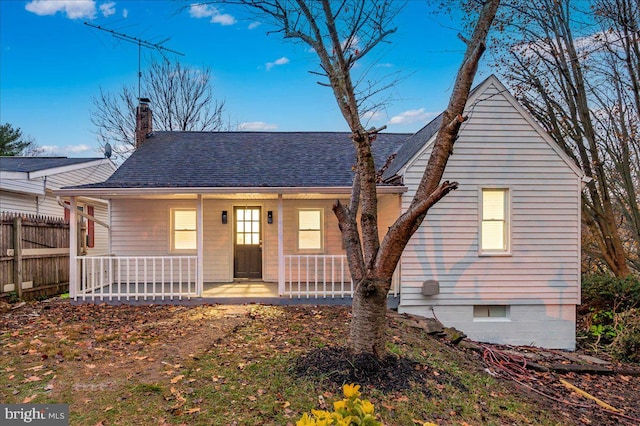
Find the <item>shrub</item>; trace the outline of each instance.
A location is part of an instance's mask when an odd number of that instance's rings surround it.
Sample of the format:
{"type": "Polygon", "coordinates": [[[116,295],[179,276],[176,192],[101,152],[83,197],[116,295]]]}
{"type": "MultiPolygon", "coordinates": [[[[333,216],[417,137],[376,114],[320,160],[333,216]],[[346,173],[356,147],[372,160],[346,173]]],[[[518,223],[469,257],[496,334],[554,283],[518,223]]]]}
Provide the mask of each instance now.
{"type": "Polygon", "coordinates": [[[624,361],[636,363],[640,363],[640,309],[631,309],[620,314],[618,320],[620,325],[616,336],[610,346],[611,354],[617,359],[624,361]]]}
{"type": "Polygon", "coordinates": [[[640,307],[640,278],[631,275],[624,278],[619,278],[609,275],[596,275],[591,274],[582,276],[582,293],[583,303],[593,308],[600,310],[611,310],[615,312],[619,312],[636,307],[640,307]]]}
{"type": "Polygon", "coordinates": [[[588,339],[596,350],[603,345],[607,345],[606,349],[617,359],[638,362],[638,348],[640,344],[640,328],[637,311],[640,306],[640,279],[636,277],[617,278],[610,275],[584,275],[582,281],[583,310],[586,314],[585,319],[585,329],[588,339]]]}

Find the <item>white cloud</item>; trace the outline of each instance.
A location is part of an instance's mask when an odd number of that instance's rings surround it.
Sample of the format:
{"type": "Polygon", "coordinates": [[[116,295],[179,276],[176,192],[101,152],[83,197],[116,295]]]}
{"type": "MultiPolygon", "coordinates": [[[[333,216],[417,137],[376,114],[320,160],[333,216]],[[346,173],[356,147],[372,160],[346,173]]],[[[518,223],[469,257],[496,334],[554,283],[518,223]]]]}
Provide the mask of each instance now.
{"type": "Polygon", "coordinates": [[[128,9],[124,8],[126,9],[123,9],[122,14],[123,18],[125,18],[125,20],[128,16],[128,9]]]}
{"type": "Polygon", "coordinates": [[[39,147],[42,156],[49,156],[53,155],[58,156],[76,156],[79,154],[86,153],[92,150],[92,148],[85,144],[81,144],[77,145],[68,145],[63,147],[52,145],[46,145],[39,147]]]}
{"type": "Polygon", "coordinates": [[[204,18],[210,18],[210,22],[220,24],[224,26],[229,25],[234,25],[237,21],[233,16],[229,14],[225,14],[221,13],[219,9],[209,4],[191,4],[189,11],[190,16],[197,19],[204,18]]]}
{"type": "Polygon", "coordinates": [[[261,24],[261,22],[255,21],[248,25],[248,29],[251,30],[252,30],[260,26],[261,24]]]}
{"type": "Polygon", "coordinates": [[[272,67],[286,64],[290,62],[288,58],[284,57],[281,57],[273,62],[269,62],[265,64],[266,70],[269,71],[272,67]]]}
{"type": "Polygon", "coordinates": [[[277,125],[264,122],[260,121],[254,122],[243,122],[238,125],[237,129],[241,131],[262,131],[275,130],[279,127],[277,125]]]}
{"type": "Polygon", "coordinates": [[[104,17],[107,17],[115,14],[116,12],[115,6],[115,2],[107,2],[109,3],[104,3],[99,6],[99,8],[104,17]]]}
{"type": "Polygon", "coordinates": [[[94,0],[32,0],[24,6],[26,10],[41,16],[54,15],[59,12],[66,14],[69,19],[75,19],[86,18],[93,19],[96,15],[96,5],[94,0]]]}
{"type": "Polygon", "coordinates": [[[213,15],[210,22],[215,23],[222,24],[220,25],[226,26],[235,24],[237,21],[232,15],[226,14],[213,15]]]}
{"type": "Polygon", "coordinates": [[[414,110],[408,110],[401,113],[392,117],[388,123],[388,124],[393,125],[401,125],[410,124],[418,122],[424,123],[425,122],[437,114],[433,112],[428,112],[423,108],[414,110]]]}

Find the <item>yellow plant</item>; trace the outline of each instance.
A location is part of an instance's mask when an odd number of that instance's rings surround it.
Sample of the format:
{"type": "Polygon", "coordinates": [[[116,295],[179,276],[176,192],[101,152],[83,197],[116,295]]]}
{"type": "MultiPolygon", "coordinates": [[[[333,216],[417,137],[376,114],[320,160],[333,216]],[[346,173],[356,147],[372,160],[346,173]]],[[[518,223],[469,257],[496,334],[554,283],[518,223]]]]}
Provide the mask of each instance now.
{"type": "Polygon", "coordinates": [[[340,426],[382,426],[382,423],[375,418],[375,406],[368,400],[361,400],[360,385],[350,384],[345,384],[343,387],[344,399],[334,402],[333,406],[334,410],[333,412],[322,410],[311,410],[311,416],[306,412],[296,424],[296,426],[327,426],[331,425],[340,426]]]}

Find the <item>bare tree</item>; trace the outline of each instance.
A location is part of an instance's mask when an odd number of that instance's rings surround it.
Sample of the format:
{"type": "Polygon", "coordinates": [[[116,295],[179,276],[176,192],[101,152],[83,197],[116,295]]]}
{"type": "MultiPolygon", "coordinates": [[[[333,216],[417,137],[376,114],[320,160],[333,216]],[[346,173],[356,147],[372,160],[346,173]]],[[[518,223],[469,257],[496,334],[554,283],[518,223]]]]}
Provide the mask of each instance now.
{"type": "Polygon", "coordinates": [[[333,210],[337,217],[345,246],[351,275],[355,284],[350,333],[350,348],[355,353],[381,357],[386,353],[384,336],[387,296],[391,285],[392,275],[403,251],[414,232],[418,229],[429,209],[448,193],[457,187],[457,183],[441,180],[461,123],[466,120],[463,113],[480,58],[485,49],[485,41],[498,7],[499,0],[488,0],[484,2],[471,38],[463,39],[467,45],[466,52],[424,176],[409,209],[398,218],[381,242],[378,235],[377,182],[377,170],[372,156],[371,145],[380,129],[366,130],[361,122],[363,102],[370,100],[373,92],[364,90],[355,83],[352,75],[353,66],[397,30],[391,24],[398,10],[398,2],[393,0],[345,0],[341,1],[321,0],[241,0],[228,2],[244,4],[268,17],[285,38],[305,42],[318,55],[322,76],[328,81],[320,83],[331,87],[339,108],[351,131],[357,160],[349,206],[336,201],[333,210]]]}
{"type": "Polygon", "coordinates": [[[583,220],[586,226],[586,240],[596,244],[585,244],[585,252],[598,257],[617,277],[630,274],[629,261],[637,262],[639,208],[637,200],[638,180],[638,63],[638,0],[598,0],[592,9],[580,11],[570,0],[538,0],[530,1],[512,0],[507,4],[508,18],[503,23],[507,30],[497,36],[503,41],[508,40],[511,45],[510,53],[499,57],[499,64],[516,91],[516,95],[555,140],[592,179],[582,197],[583,220]],[[593,20],[599,17],[601,28],[593,29],[593,20]],[[579,22],[589,22],[589,26],[579,27],[579,22]]]}
{"type": "MultiPolygon", "coordinates": [[[[213,95],[210,68],[200,69],[185,68],[179,63],[173,64],[166,61],[153,63],[143,75],[142,90],[150,100],[153,113],[153,126],[154,130],[179,131],[212,131],[225,129],[224,110],[224,102],[216,100],[213,95]]],[[[108,142],[112,145],[114,154],[118,157],[126,158],[135,148],[136,108],[139,102],[132,87],[123,86],[117,93],[105,92],[101,89],[98,97],[93,98],[92,120],[102,147],[108,142]]]]}

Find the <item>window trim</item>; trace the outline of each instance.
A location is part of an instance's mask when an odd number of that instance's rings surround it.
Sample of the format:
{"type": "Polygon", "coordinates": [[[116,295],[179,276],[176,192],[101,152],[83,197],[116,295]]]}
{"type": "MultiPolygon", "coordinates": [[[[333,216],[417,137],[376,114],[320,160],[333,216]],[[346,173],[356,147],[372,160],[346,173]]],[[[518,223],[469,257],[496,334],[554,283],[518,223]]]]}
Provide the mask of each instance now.
{"type": "Polygon", "coordinates": [[[296,248],[298,252],[307,253],[325,253],[325,244],[324,237],[325,239],[324,222],[324,208],[320,207],[315,208],[296,208],[296,248]],[[300,211],[314,211],[319,212],[320,216],[320,223],[319,227],[320,237],[320,248],[300,248],[300,231],[311,231],[311,229],[305,230],[300,229],[300,211]]]}
{"type": "Polygon", "coordinates": [[[472,314],[474,322],[511,322],[511,305],[499,305],[493,304],[491,305],[473,305],[472,310],[473,308],[472,314]],[[486,316],[476,316],[476,309],[481,308],[486,308],[490,310],[491,307],[496,308],[504,308],[505,316],[492,316],[488,315],[486,316]]]}
{"type": "MultiPolygon", "coordinates": [[[[195,208],[181,207],[176,208],[171,208],[169,213],[170,217],[170,245],[169,249],[170,253],[197,253],[197,232],[198,232],[197,209],[195,208]],[[190,211],[194,212],[195,216],[195,225],[193,231],[196,231],[196,243],[194,248],[184,249],[179,249],[175,248],[175,211],[190,211]]],[[[187,231],[191,231],[190,229],[187,231]]]]}
{"type": "Polygon", "coordinates": [[[512,233],[511,229],[512,221],[512,189],[508,186],[483,186],[478,188],[478,256],[512,256],[512,233]],[[484,199],[483,195],[485,190],[500,190],[505,192],[504,231],[505,245],[505,249],[482,249],[482,226],[484,221],[483,218],[483,205],[484,199]]]}

